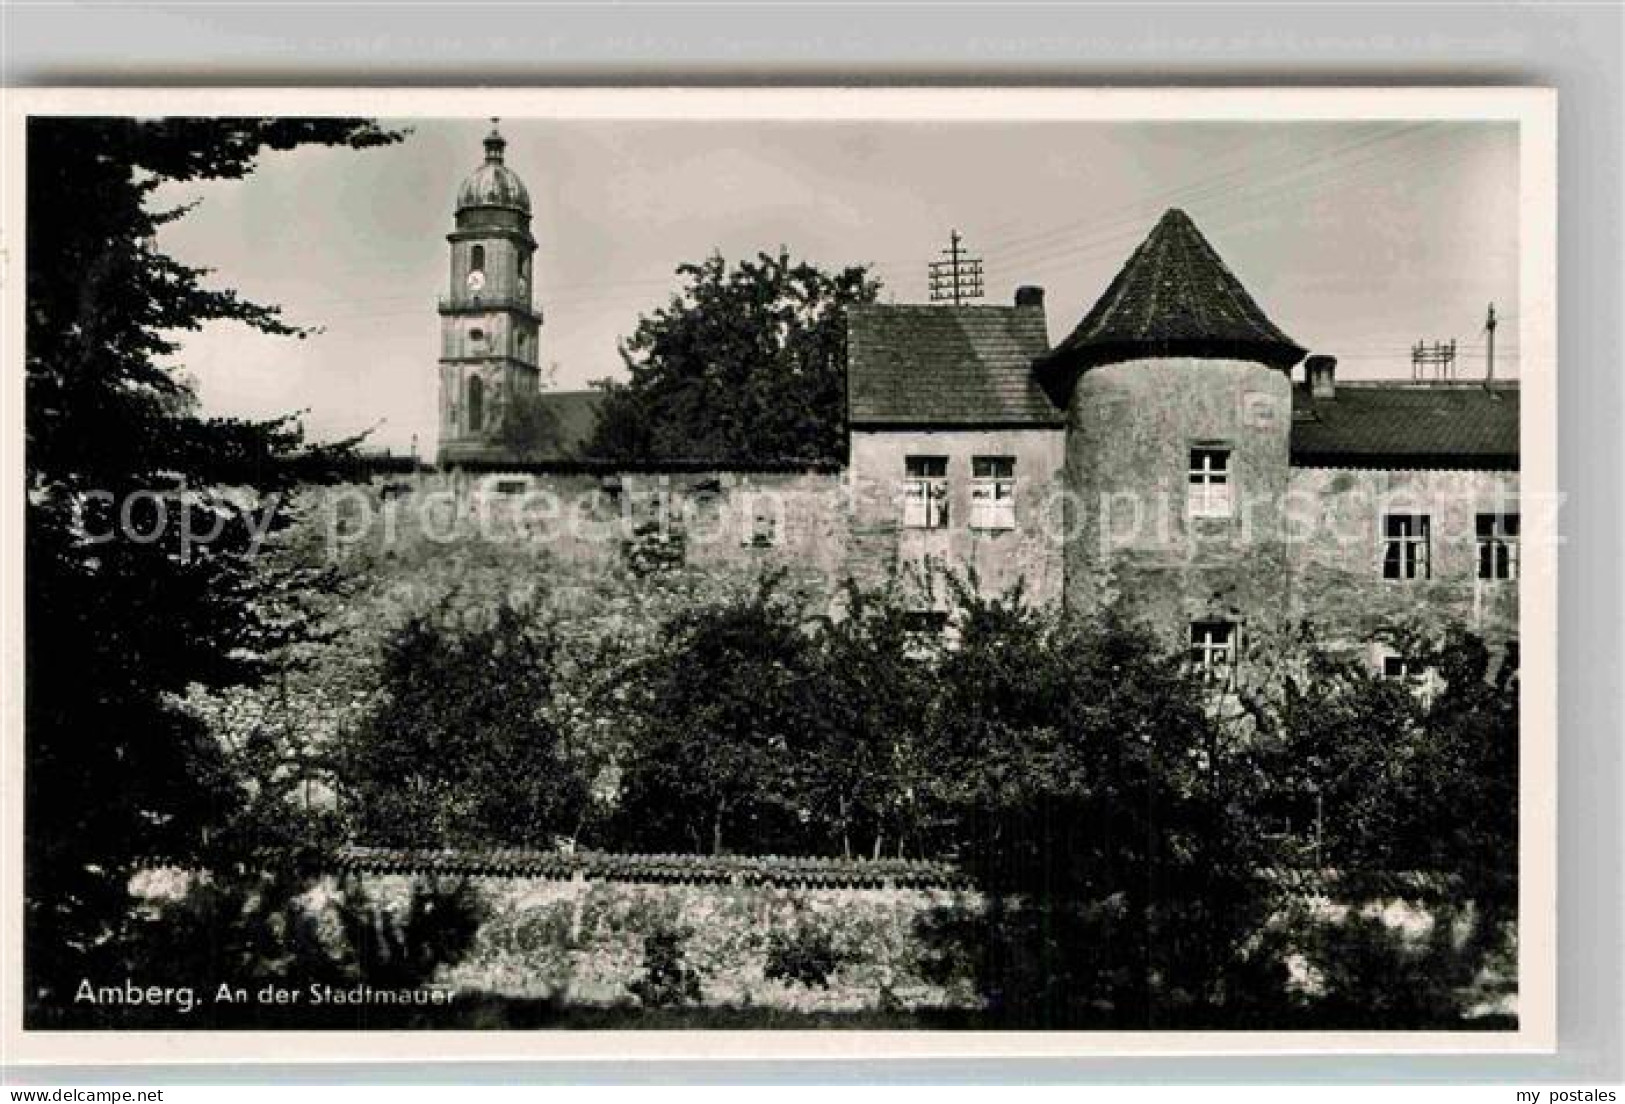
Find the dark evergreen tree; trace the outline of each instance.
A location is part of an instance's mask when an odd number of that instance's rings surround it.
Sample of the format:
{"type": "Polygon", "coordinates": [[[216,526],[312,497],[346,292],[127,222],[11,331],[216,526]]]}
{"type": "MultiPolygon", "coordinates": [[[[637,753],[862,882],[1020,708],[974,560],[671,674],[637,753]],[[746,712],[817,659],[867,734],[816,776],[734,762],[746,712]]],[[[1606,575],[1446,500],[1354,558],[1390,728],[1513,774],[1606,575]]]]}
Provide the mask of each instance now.
{"type": "Polygon", "coordinates": [[[313,143],[364,148],[394,142],[399,136],[359,119],[39,118],[28,126],[26,381],[26,976],[30,1011],[52,1004],[102,955],[115,954],[128,919],[127,882],[133,866],[148,856],[191,860],[234,838],[233,819],[248,803],[243,782],[226,771],[221,750],[173,700],[190,685],[217,686],[254,679],[271,648],[310,626],[292,596],[307,579],[279,580],[253,561],[260,535],[282,523],[268,496],[329,471],[347,449],[309,447],[292,417],[258,422],[202,418],[186,383],[165,363],[183,332],[226,319],[268,334],[305,335],[276,311],[207,284],[208,273],[168,257],[154,244],[156,232],[187,209],[155,210],[154,194],[163,182],[243,178],[264,153],[313,143]]]}

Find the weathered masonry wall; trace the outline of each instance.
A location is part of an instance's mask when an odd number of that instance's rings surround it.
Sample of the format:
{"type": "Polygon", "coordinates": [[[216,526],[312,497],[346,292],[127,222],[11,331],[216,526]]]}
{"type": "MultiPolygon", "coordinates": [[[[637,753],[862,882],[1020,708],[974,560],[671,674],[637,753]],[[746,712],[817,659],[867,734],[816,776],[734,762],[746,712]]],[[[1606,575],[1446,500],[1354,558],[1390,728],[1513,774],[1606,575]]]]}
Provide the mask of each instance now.
{"type": "Polygon", "coordinates": [[[1089,369],[1077,383],[1069,407],[1065,480],[1073,498],[1066,563],[1066,595],[1069,607],[1085,613],[1109,603],[1156,626],[1182,647],[1189,622],[1210,619],[1247,623],[1279,614],[1281,580],[1287,575],[1280,513],[1288,476],[1291,387],[1287,374],[1252,361],[1153,357],[1089,369]],[[1228,449],[1232,514],[1227,517],[1190,517],[1186,506],[1192,448],[1228,449]]]}
{"type": "Polygon", "coordinates": [[[1288,529],[1292,575],[1289,596],[1292,616],[1315,624],[1323,638],[1369,642],[1399,623],[1452,620],[1463,623],[1493,642],[1516,639],[1518,628],[1518,580],[1479,580],[1475,520],[1478,513],[1518,513],[1519,477],[1516,471],[1390,470],[1339,468],[1294,468],[1291,473],[1288,529]],[[1385,579],[1382,572],[1383,516],[1389,512],[1427,514],[1430,520],[1430,569],[1427,578],[1385,579]]]}
{"type": "MultiPolygon", "coordinates": [[[[872,1009],[969,1010],[982,1006],[967,945],[960,942],[967,922],[984,914],[987,900],[974,888],[874,885],[729,884],[475,874],[434,879],[441,891],[466,884],[481,920],[467,953],[439,968],[432,982],[468,998],[480,994],[585,1006],[632,1005],[637,984],[647,974],[646,937],[656,932],[675,932],[683,964],[697,972],[703,1006],[826,1012],[872,1009]],[[802,984],[769,975],[774,945],[810,939],[823,940],[831,953],[826,984],[802,984]]],[[[1347,897],[1312,874],[1287,892],[1281,911],[1269,924],[1289,936],[1282,952],[1286,990],[1313,993],[1326,966],[1313,943],[1299,948],[1295,926],[1305,920],[1339,922],[1354,914],[1379,922],[1414,948],[1427,944],[1439,919],[1421,876],[1392,875],[1347,897]]],[[[404,917],[415,889],[429,884],[421,874],[364,873],[320,878],[298,901],[318,938],[337,941],[359,904],[404,917]]],[[[130,887],[149,911],[182,901],[209,875],[164,868],[138,872],[130,887]]],[[[1471,987],[1480,1012],[1516,1013],[1516,962],[1511,956],[1489,962],[1471,987]]],[[[220,979],[176,977],[165,982],[216,985],[220,979]]]]}
{"type": "MultiPolygon", "coordinates": [[[[1519,511],[1517,472],[1288,467],[1275,456],[1283,443],[1270,390],[1279,375],[1249,365],[1244,387],[1181,391],[1177,402],[1144,401],[1148,415],[1125,427],[1119,414],[1137,399],[1097,402],[1082,412],[1070,446],[1062,430],[855,431],[849,470],[429,473],[391,477],[321,491],[338,502],[340,544],[417,544],[477,538],[524,570],[535,552],[579,564],[624,562],[639,570],[682,564],[751,573],[782,569],[801,590],[828,597],[848,575],[870,585],[922,579],[927,564],[974,571],[983,593],[999,593],[1024,580],[1029,601],[1050,606],[1066,597],[1081,611],[1117,597],[1179,639],[1188,622],[1212,616],[1249,625],[1280,618],[1314,623],[1322,640],[1371,641],[1401,623],[1459,621],[1494,641],[1517,638],[1517,581],[1477,578],[1476,516],[1519,511]],[[1185,514],[1187,444],[1198,439],[1233,443],[1236,517],[1194,521],[1185,514]],[[983,532],[970,527],[972,456],[1014,456],[1016,529],[983,532]],[[946,456],[949,523],[939,530],[906,527],[902,497],[906,456],[946,456]],[[1395,581],[1381,577],[1385,512],[1428,514],[1431,524],[1429,577],[1395,581]],[[1069,478],[1063,464],[1071,446],[1075,465],[1097,464],[1069,478]],[[1104,533],[1103,494],[1117,513],[1104,533]],[[350,518],[368,528],[355,536],[350,518]]],[[[1132,386],[1156,386],[1145,364],[1134,364],[1132,386]]],[[[939,584],[918,595],[922,605],[943,604],[939,584]]]]}
{"type": "MultiPolygon", "coordinates": [[[[1038,604],[1058,603],[1062,597],[1063,567],[1060,488],[1066,437],[1059,427],[961,430],[857,430],[852,431],[850,478],[852,510],[848,567],[855,578],[873,585],[894,576],[920,583],[930,578],[929,564],[974,572],[982,594],[1000,594],[1024,579],[1027,599],[1038,604]],[[972,458],[979,456],[1014,457],[1015,529],[995,531],[971,529],[972,458]],[[937,530],[905,527],[902,490],[909,456],[938,456],[947,458],[948,524],[937,530]]],[[[942,598],[940,586],[933,586],[930,602],[942,598]]]]}
{"type": "Polygon", "coordinates": [[[846,482],[842,474],[819,471],[754,471],[697,470],[677,472],[571,471],[449,472],[423,473],[328,489],[329,502],[318,508],[331,515],[340,546],[421,554],[427,546],[475,541],[499,556],[511,554],[517,571],[541,553],[558,562],[595,564],[622,561],[640,572],[684,565],[738,569],[742,574],[783,569],[796,583],[827,593],[842,576],[847,547],[846,482]]]}
{"type": "MultiPolygon", "coordinates": [[[[700,974],[702,1001],[711,1006],[764,1006],[811,1012],[868,1009],[888,999],[905,1008],[973,1007],[979,1002],[970,978],[931,981],[923,977],[918,923],[938,910],[963,915],[973,895],[965,891],[902,889],[823,889],[625,884],[482,878],[477,881],[487,915],[464,961],[443,971],[440,983],[457,989],[594,1004],[623,1003],[646,968],[645,937],[658,929],[680,933],[683,960],[700,974]],[[826,987],[801,985],[766,976],[772,939],[794,938],[800,931],[827,935],[837,963],[826,987]]],[[[367,879],[369,892],[385,900],[404,900],[412,882],[408,876],[372,876],[367,879]]]]}

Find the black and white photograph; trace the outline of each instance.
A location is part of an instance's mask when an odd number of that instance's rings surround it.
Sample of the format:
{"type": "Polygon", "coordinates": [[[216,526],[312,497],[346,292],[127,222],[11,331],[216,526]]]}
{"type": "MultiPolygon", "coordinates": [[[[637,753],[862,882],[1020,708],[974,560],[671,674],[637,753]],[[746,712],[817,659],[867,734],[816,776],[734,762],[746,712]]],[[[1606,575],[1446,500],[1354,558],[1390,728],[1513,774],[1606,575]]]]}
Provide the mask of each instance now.
{"type": "Polygon", "coordinates": [[[1556,492],[1552,96],[1537,90],[1189,92],[577,89],[569,92],[43,94],[11,113],[20,252],[21,469],[6,468],[24,525],[5,553],[23,594],[6,790],[17,816],[19,970],[7,976],[23,1037],[298,1033],[399,1038],[397,1054],[433,1051],[435,1031],[559,1039],[821,1032],[1087,1052],[1094,1046],[1527,1048],[1553,1038],[1556,492]]]}

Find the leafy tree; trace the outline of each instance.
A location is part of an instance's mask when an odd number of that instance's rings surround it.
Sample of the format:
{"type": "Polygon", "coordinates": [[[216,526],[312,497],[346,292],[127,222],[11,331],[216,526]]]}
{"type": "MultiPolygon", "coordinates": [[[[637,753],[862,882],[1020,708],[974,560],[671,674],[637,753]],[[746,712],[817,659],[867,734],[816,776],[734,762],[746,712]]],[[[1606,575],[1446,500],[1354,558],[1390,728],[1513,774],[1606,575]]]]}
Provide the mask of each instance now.
{"type": "Polygon", "coordinates": [[[1517,853],[1519,830],[1518,810],[1519,708],[1518,654],[1515,643],[1496,662],[1482,640],[1468,633],[1454,633],[1427,657],[1441,688],[1428,699],[1423,729],[1428,739],[1409,760],[1414,820],[1407,835],[1415,861],[1460,875],[1475,903],[1501,918],[1516,908],[1516,889],[1509,857],[1517,853]]]}
{"type": "Polygon", "coordinates": [[[1325,808],[1323,850],[1328,864],[1357,871],[1427,871],[1471,877],[1485,886],[1496,881],[1517,841],[1517,691],[1515,650],[1496,666],[1481,639],[1457,630],[1433,644],[1410,638],[1405,649],[1414,669],[1428,672],[1407,680],[1377,677],[1361,659],[1314,648],[1307,656],[1303,675],[1284,686],[1278,749],[1268,768],[1278,788],[1318,792],[1325,808]]]}
{"type": "Polygon", "coordinates": [[[920,801],[933,766],[927,756],[926,733],[936,692],[937,649],[915,632],[903,604],[890,591],[868,592],[850,582],[845,586],[842,616],[825,623],[816,638],[814,654],[817,708],[804,719],[806,741],[793,767],[794,787],[813,825],[837,843],[843,856],[852,857],[855,841],[868,840],[867,853],[878,859],[888,843],[897,849],[922,847],[920,801]]]}
{"type": "Polygon", "coordinates": [[[1211,1021],[1217,1010],[1270,983],[1270,969],[1251,942],[1273,910],[1273,890],[1259,873],[1273,858],[1248,806],[1249,750],[1214,721],[1211,694],[1150,633],[1109,616],[1087,625],[1032,610],[1015,601],[970,599],[961,614],[961,640],[941,665],[942,704],[937,713],[938,800],[957,814],[950,822],[950,842],[990,899],[987,917],[957,937],[971,943],[971,958],[995,1014],[1013,1023],[1053,1026],[1158,1026],[1211,1021]]]}
{"type": "Polygon", "coordinates": [[[1339,899],[1355,905],[1402,896],[1450,921],[1434,925],[1452,935],[1417,948],[1361,930],[1357,913],[1343,924],[1307,925],[1301,939],[1322,953],[1328,985],[1324,1012],[1355,1024],[1358,1005],[1390,999],[1379,994],[1385,971],[1432,971],[1427,1005],[1412,1007],[1409,1021],[1422,1025],[1441,1022],[1452,996],[1479,974],[1495,974],[1512,949],[1518,883],[1512,863],[1518,840],[1518,684],[1515,646],[1495,662],[1481,639],[1456,627],[1431,641],[1407,632],[1399,642],[1421,676],[1412,680],[1378,679],[1358,659],[1311,651],[1303,677],[1285,687],[1281,735],[1265,773],[1276,788],[1314,791],[1323,803],[1321,859],[1342,874],[1336,888],[1339,899]]]}
{"type": "Polygon", "coordinates": [[[551,717],[557,661],[554,637],[521,606],[505,601],[486,624],[466,627],[454,623],[455,605],[412,617],[384,646],[378,706],[357,726],[340,737],[338,776],[358,841],[373,845],[433,848],[511,846],[550,848],[556,835],[576,835],[587,803],[587,785],[551,717]]]}
{"type": "Polygon", "coordinates": [[[720,254],[677,269],[686,284],[666,306],[643,318],[621,352],[631,381],[599,383],[606,396],[596,433],[585,449],[589,455],[619,459],[700,458],[734,462],[843,460],[845,453],[845,309],[875,300],[880,284],[860,265],[828,273],[781,250],[730,266],[720,254]]]}
{"type": "Polygon", "coordinates": [[[115,953],[128,922],[127,877],[135,863],[149,855],[195,856],[215,840],[240,803],[239,786],[201,724],[175,701],[191,685],[224,685],[257,678],[268,650],[311,627],[293,596],[300,584],[253,563],[262,538],[283,523],[271,498],[303,479],[322,478],[346,448],[310,448],[291,417],[262,422],[203,418],[185,380],[167,364],[182,332],[225,319],[268,334],[303,336],[306,332],[267,307],[206,284],[207,272],[170,258],[155,245],[155,233],[187,209],[154,210],[153,193],[166,181],[243,178],[265,152],[312,144],[373,148],[400,136],[358,119],[39,118],[28,122],[26,377],[26,972],[31,1012],[61,995],[98,955],[115,953]]]}
{"type": "Polygon", "coordinates": [[[617,837],[630,845],[665,851],[680,839],[696,850],[720,854],[732,839],[752,851],[796,848],[807,833],[798,820],[792,766],[804,753],[807,719],[824,706],[814,693],[812,645],[795,605],[776,591],[777,579],[769,577],[747,598],[681,612],[665,625],[663,645],[629,675],[628,698],[631,745],[623,765],[622,798],[617,837]]]}

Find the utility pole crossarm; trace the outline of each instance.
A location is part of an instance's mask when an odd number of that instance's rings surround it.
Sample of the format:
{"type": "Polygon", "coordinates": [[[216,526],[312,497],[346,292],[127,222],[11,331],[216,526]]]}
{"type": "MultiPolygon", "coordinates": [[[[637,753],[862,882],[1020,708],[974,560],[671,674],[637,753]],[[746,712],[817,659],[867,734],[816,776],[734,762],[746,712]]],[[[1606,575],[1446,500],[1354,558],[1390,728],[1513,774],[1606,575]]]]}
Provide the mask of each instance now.
{"type": "Polygon", "coordinates": [[[969,299],[981,298],[983,294],[983,280],[982,259],[968,256],[963,247],[963,240],[956,229],[950,233],[950,247],[941,251],[945,259],[930,262],[928,266],[930,296],[931,302],[949,302],[957,306],[969,299]]]}

